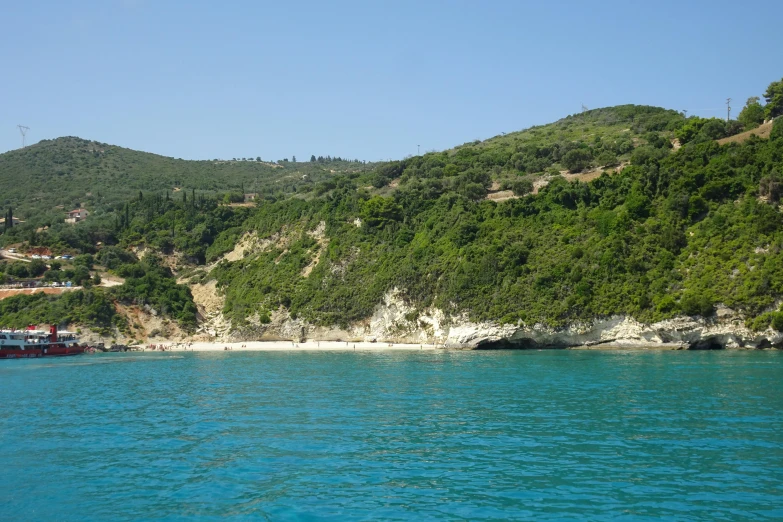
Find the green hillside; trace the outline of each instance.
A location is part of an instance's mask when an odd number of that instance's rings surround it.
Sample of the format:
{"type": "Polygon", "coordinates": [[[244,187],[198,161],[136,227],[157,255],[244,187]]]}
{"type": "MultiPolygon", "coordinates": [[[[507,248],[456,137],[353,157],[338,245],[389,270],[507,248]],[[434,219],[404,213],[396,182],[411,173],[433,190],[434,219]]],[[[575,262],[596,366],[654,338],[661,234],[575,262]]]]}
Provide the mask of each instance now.
{"type": "MultiPolygon", "coordinates": [[[[225,298],[224,314],[240,329],[250,320],[264,322],[278,309],[319,325],[344,325],[367,318],[385,294],[394,289],[419,311],[432,307],[474,319],[516,324],[542,323],[554,326],[622,313],[645,322],[686,314],[712,316],[721,304],[743,313],[753,328],[783,327],[783,314],[774,307],[783,294],[783,218],[779,204],[783,171],[783,122],[777,119],[768,140],[753,136],[741,143],[718,144],[716,140],[741,132],[747,124],[682,116],[677,112],[653,107],[628,105],[583,112],[549,124],[399,161],[373,165],[333,160],[275,165],[255,161],[188,162],[67,138],[0,155],[7,202],[19,208],[14,214],[55,212],[52,206],[84,203],[96,217],[74,226],[54,223],[36,233],[34,221],[3,232],[0,243],[50,247],[53,252],[80,251],[93,254],[81,262],[126,278],[126,284],[112,289],[90,289],[70,314],[89,324],[93,303],[102,303],[94,321],[102,326],[125,324],[104,306],[106,299],[128,304],[150,305],[191,329],[197,320],[190,291],[175,282],[177,276],[200,284],[214,279],[225,298]],[[263,194],[256,207],[239,208],[223,204],[241,190],[263,194]],[[146,248],[175,260],[166,262],[154,255],[138,260],[131,252],[146,248]],[[223,259],[241,241],[245,253],[223,259]]],[[[24,296],[2,301],[0,318],[15,324],[53,317],[58,298],[24,296]]]]}
{"type": "MultiPolygon", "coordinates": [[[[285,232],[291,240],[264,248],[235,262],[222,262],[212,273],[227,296],[225,312],[239,324],[254,313],[263,317],[283,305],[295,315],[320,324],[343,324],[367,317],[386,292],[394,288],[421,309],[430,305],[477,320],[558,325],[615,314],[627,314],[646,322],[681,314],[710,316],[720,302],[757,319],[756,326],[766,326],[774,316],[764,314],[783,291],[783,217],[778,207],[779,185],[783,172],[783,143],[780,130],[772,140],[751,139],[742,144],[721,146],[710,139],[695,139],[676,151],[650,134],[672,132],[642,127],[649,144],[639,143],[630,155],[631,164],[619,173],[607,173],[589,183],[571,182],[557,175],[538,194],[496,203],[484,198],[490,180],[514,174],[513,156],[542,157],[541,152],[527,153],[521,137],[542,129],[383,166],[375,176],[401,178],[398,190],[386,198],[349,188],[334,192],[330,198],[307,201],[288,200],[264,205],[242,227],[262,238],[285,232]],[[309,233],[325,222],[325,238],[317,242],[309,233]],[[319,262],[305,278],[303,272],[316,258],[319,262]]],[[[606,141],[597,126],[594,138],[579,142],[556,141],[557,148],[541,141],[536,150],[556,149],[570,142],[593,158],[606,141]]],[[[664,129],[684,124],[677,117],[658,110],[664,129]]],[[[586,126],[593,115],[587,114],[554,124],[586,126]]],[[[628,108],[621,108],[614,116],[628,115],[628,108]]],[[[552,150],[546,161],[556,159],[552,150]]]]}
{"type": "Polygon", "coordinates": [[[38,225],[55,223],[64,219],[63,210],[82,207],[98,215],[116,210],[141,191],[154,194],[179,189],[211,195],[228,192],[260,193],[268,197],[276,197],[312,187],[320,181],[333,177],[335,172],[360,172],[372,167],[358,162],[328,159],[318,162],[289,162],[270,163],[253,159],[198,161],[181,160],[72,137],[66,137],[53,140],[45,140],[23,149],[0,154],[0,200],[4,207],[13,207],[15,216],[38,225]]]}

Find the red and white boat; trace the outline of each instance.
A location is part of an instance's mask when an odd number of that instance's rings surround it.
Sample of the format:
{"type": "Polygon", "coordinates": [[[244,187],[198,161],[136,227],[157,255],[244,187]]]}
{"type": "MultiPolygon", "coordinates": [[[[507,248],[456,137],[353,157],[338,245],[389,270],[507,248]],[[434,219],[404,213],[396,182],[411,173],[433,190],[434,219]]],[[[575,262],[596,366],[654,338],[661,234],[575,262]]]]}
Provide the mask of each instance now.
{"type": "Polygon", "coordinates": [[[32,325],[23,330],[0,329],[0,359],[30,358],[78,355],[84,353],[86,348],[79,345],[79,340],[76,333],[65,331],[58,332],[57,327],[53,325],[49,327],[48,331],[38,329],[32,325]]]}

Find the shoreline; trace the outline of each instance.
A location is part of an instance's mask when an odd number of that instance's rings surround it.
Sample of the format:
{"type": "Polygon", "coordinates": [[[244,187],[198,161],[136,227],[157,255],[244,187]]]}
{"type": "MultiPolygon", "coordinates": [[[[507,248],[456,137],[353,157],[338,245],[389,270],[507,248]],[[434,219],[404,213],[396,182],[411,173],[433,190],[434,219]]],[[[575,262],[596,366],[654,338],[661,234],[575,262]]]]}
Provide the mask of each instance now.
{"type": "Polygon", "coordinates": [[[425,351],[446,350],[445,345],[429,344],[384,343],[380,342],[308,341],[303,342],[287,341],[263,341],[229,342],[224,343],[214,342],[171,343],[151,344],[131,348],[134,351],[161,351],[158,347],[163,346],[165,351],[179,352],[184,351],[204,352],[219,351],[425,351]],[[152,345],[155,349],[150,348],[152,345]]]}
{"type": "MultiPolygon", "coordinates": [[[[303,342],[289,341],[258,341],[236,342],[173,342],[129,347],[129,351],[140,352],[178,352],[191,351],[195,352],[250,351],[319,351],[323,352],[332,351],[455,351],[530,351],[553,350],[584,351],[626,351],[649,352],[672,351],[702,351],[688,349],[687,345],[676,343],[647,344],[615,342],[565,347],[507,348],[489,350],[429,343],[414,344],[410,343],[394,343],[359,341],[322,341],[308,340],[303,342]]],[[[758,348],[725,348],[718,351],[736,351],[759,350],[758,348]]]]}

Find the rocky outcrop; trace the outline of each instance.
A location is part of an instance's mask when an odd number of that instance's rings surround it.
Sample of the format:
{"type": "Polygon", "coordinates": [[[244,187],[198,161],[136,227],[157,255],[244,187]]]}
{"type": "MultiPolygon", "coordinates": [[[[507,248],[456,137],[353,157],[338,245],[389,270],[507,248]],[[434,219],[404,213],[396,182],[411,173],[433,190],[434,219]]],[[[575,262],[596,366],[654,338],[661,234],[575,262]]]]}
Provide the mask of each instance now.
{"type": "Polygon", "coordinates": [[[668,346],[672,348],[695,349],[727,349],[783,347],[783,334],[774,331],[754,332],[735,320],[680,317],[647,325],[628,317],[620,316],[605,319],[596,320],[589,324],[579,325],[570,325],[561,329],[553,329],[538,325],[516,329],[512,334],[496,341],[484,338],[482,333],[470,339],[460,339],[475,347],[569,347],[608,344],[643,347],[668,346]]]}
{"type": "Polygon", "coordinates": [[[272,321],[265,325],[251,319],[249,327],[222,331],[221,340],[331,340],[435,344],[454,349],[531,348],[561,348],[608,345],[634,347],[666,347],[674,349],[750,349],[774,347],[783,347],[783,333],[771,330],[755,332],[746,327],[742,316],[727,308],[719,307],[715,318],[680,317],[651,324],[644,324],[624,315],[599,319],[588,323],[572,324],[559,329],[540,325],[506,325],[490,322],[473,322],[465,317],[447,317],[442,311],[435,309],[420,311],[403,300],[397,290],[388,293],[376,307],[372,316],[347,328],[316,326],[299,319],[292,319],[283,308],[272,315],[272,321]]]}

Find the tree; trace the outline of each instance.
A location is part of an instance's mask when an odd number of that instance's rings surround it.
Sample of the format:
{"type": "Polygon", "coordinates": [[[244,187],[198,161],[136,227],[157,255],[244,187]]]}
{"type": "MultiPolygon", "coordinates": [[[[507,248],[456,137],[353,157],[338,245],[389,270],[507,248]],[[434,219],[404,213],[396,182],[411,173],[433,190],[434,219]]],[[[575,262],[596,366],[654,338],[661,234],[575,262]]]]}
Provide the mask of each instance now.
{"type": "Polygon", "coordinates": [[[570,171],[573,172],[580,171],[589,166],[592,159],[592,156],[588,150],[584,149],[574,149],[565,154],[560,162],[570,171]]]}
{"type": "Polygon", "coordinates": [[[393,198],[386,198],[379,196],[376,196],[364,202],[362,206],[361,214],[367,226],[371,228],[381,228],[388,223],[401,220],[402,216],[402,207],[394,202],[393,198]]]}
{"type": "Polygon", "coordinates": [[[675,132],[675,136],[680,142],[683,145],[692,141],[700,132],[702,128],[709,120],[705,118],[695,117],[690,117],[682,127],[675,132]]]}
{"type": "Polygon", "coordinates": [[[618,159],[616,155],[612,152],[608,150],[605,150],[598,155],[597,160],[598,164],[603,167],[609,167],[614,166],[618,164],[618,159]]]}
{"type": "Polygon", "coordinates": [[[764,95],[766,101],[765,114],[767,118],[774,118],[783,114],[783,78],[780,81],[772,82],[768,87],[764,95]]]}
{"type": "Polygon", "coordinates": [[[759,103],[760,97],[749,97],[744,107],[740,113],[738,119],[746,129],[752,129],[763,123],[765,111],[761,104],[759,103]]]}
{"type": "Polygon", "coordinates": [[[783,119],[778,118],[774,122],[770,137],[771,140],[782,139],[783,137],[783,119]]]}
{"type": "Polygon", "coordinates": [[[720,139],[726,136],[726,122],[720,119],[714,118],[709,120],[703,125],[701,129],[701,133],[711,139],[715,140],[720,139]]]}
{"type": "Polygon", "coordinates": [[[533,183],[529,180],[523,179],[514,180],[511,184],[511,188],[513,192],[516,196],[522,196],[529,193],[533,191],[533,183]]]}
{"type": "Polygon", "coordinates": [[[296,156],[294,156],[296,155],[292,156],[292,162],[296,163],[297,159],[296,161],[296,156]]]}
{"type": "Polygon", "coordinates": [[[261,162],[262,161],[260,156],[258,156],[257,158],[256,156],[256,161],[259,162],[261,162]]]}
{"type": "Polygon", "coordinates": [[[34,259],[28,266],[28,270],[31,277],[37,277],[43,274],[47,269],[46,265],[43,260],[38,259],[34,259]]]}
{"type": "Polygon", "coordinates": [[[310,161],[311,163],[315,163],[316,161],[316,157],[313,155],[311,155],[310,161]]]}

